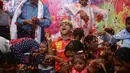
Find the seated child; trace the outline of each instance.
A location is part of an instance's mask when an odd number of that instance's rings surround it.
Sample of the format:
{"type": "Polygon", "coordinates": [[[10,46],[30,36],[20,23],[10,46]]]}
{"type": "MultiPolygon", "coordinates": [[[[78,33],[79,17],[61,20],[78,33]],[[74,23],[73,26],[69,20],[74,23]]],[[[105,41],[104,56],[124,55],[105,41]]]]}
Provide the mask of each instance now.
{"type": "Polygon", "coordinates": [[[38,66],[39,72],[40,73],[55,73],[55,71],[53,65],[55,63],[51,63],[53,62],[45,59],[46,55],[48,55],[48,43],[45,41],[44,41],[41,43],[40,44],[39,54],[36,55],[36,62],[38,66]]]}

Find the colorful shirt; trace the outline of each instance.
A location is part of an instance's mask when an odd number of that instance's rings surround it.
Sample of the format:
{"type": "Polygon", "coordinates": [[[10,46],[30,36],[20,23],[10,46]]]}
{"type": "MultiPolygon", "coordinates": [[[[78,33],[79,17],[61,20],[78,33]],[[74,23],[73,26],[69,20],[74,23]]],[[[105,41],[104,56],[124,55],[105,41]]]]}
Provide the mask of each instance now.
{"type": "MultiPolygon", "coordinates": [[[[59,37],[58,39],[53,42],[51,46],[52,50],[54,50],[56,55],[57,56],[61,58],[62,58],[62,59],[67,61],[68,60],[65,55],[64,53],[66,45],[70,42],[70,39],[66,40],[63,40],[62,37],[59,37]]],[[[56,71],[58,71],[60,69],[59,64],[57,61],[55,65],[56,71]]]]}

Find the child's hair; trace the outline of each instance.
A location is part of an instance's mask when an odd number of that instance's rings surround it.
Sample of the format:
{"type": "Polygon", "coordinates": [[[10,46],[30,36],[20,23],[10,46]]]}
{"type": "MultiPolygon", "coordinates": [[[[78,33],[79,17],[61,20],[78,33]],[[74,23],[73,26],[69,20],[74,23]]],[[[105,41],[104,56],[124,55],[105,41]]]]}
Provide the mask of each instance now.
{"type": "Polygon", "coordinates": [[[105,28],[104,30],[108,33],[112,35],[116,34],[115,33],[115,30],[114,32],[113,28],[105,28]]]}
{"type": "Polygon", "coordinates": [[[86,54],[84,45],[78,40],[73,40],[69,42],[65,48],[65,52],[64,50],[65,56],[67,51],[72,51],[76,53],[77,54],[84,54],[84,57],[87,58],[87,54],[86,54]]]}
{"type": "Polygon", "coordinates": [[[87,63],[87,59],[84,57],[80,55],[76,54],[77,55],[74,55],[72,62],[73,64],[74,62],[74,60],[78,58],[79,59],[83,60],[86,65],[87,63]]]}
{"type": "Polygon", "coordinates": [[[79,40],[84,36],[84,32],[83,29],[79,28],[75,28],[77,29],[74,29],[72,34],[74,35],[72,36],[79,36],[79,40]]]}
{"type": "Polygon", "coordinates": [[[87,35],[84,40],[84,42],[88,42],[88,43],[94,39],[94,38],[98,38],[96,36],[92,35],[87,35]]]}
{"type": "Polygon", "coordinates": [[[40,43],[45,44],[48,48],[48,42],[47,41],[43,41],[40,43]]]}
{"type": "Polygon", "coordinates": [[[126,47],[122,47],[120,48],[113,53],[115,53],[115,57],[118,57],[118,59],[126,62],[130,62],[130,48],[126,47]]]}
{"type": "Polygon", "coordinates": [[[73,26],[70,20],[66,19],[62,19],[60,25],[64,23],[67,23],[72,29],[73,26]]]}
{"type": "Polygon", "coordinates": [[[117,50],[118,45],[116,44],[110,44],[110,48],[112,49],[109,49],[113,52],[117,50]]]}
{"type": "Polygon", "coordinates": [[[130,16],[128,16],[125,21],[125,24],[127,24],[127,22],[130,18],[130,16]]]}
{"type": "Polygon", "coordinates": [[[69,42],[65,48],[65,55],[67,51],[73,51],[77,53],[79,51],[83,50],[83,44],[78,40],[73,40],[69,42]]]}

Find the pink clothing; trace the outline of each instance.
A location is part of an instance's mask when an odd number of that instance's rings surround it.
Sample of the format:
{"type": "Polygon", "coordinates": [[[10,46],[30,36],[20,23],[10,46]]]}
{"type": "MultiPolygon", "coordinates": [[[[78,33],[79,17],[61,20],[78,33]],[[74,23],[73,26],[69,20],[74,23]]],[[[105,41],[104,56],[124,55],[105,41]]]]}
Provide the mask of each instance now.
{"type": "Polygon", "coordinates": [[[73,66],[71,73],[88,73],[88,67],[84,68],[85,69],[80,72],[78,72],[73,66]]]}

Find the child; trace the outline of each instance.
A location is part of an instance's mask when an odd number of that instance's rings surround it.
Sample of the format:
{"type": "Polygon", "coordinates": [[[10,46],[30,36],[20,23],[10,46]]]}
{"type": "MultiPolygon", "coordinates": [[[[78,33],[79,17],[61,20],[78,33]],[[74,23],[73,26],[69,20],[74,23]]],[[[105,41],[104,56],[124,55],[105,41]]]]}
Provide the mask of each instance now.
{"type": "Polygon", "coordinates": [[[72,61],[73,56],[78,53],[80,53],[80,55],[82,55],[86,57],[84,54],[85,54],[84,51],[84,49],[82,48],[84,48],[82,43],[78,40],[73,40],[69,42],[65,48],[64,55],[65,53],[65,56],[70,60],[68,61],[72,61]]]}
{"type": "Polygon", "coordinates": [[[129,43],[130,39],[130,16],[128,16],[125,20],[125,28],[116,34],[115,35],[111,35],[108,33],[104,31],[102,32],[98,32],[98,35],[100,35],[100,38],[106,41],[110,44],[113,44],[111,45],[118,43],[116,42],[122,41],[121,45],[119,46],[123,47],[127,47],[130,48],[129,44],[130,46],[130,41],[129,43]]]}
{"type": "Polygon", "coordinates": [[[100,49],[98,47],[98,38],[96,36],[92,35],[87,35],[84,40],[84,42],[87,46],[87,54],[89,59],[94,59],[98,57],[100,53],[100,49]]]}
{"type": "Polygon", "coordinates": [[[73,65],[71,73],[89,73],[87,72],[86,59],[85,58],[79,55],[75,55],[73,59],[73,65]]]}
{"type": "Polygon", "coordinates": [[[45,41],[44,41],[41,43],[40,44],[39,54],[37,55],[36,56],[36,62],[38,65],[39,73],[55,73],[55,72],[52,62],[45,60],[45,57],[48,53],[48,43],[45,41]],[[49,62],[49,63],[48,64],[48,62],[49,62]]]}
{"type": "MultiPolygon", "coordinates": [[[[53,55],[56,54],[54,55],[61,58],[65,61],[68,61],[68,57],[67,59],[64,54],[65,46],[70,42],[71,38],[71,37],[72,23],[68,20],[67,19],[63,19],[60,24],[60,32],[61,36],[59,38],[52,42],[50,52],[49,50],[49,54],[53,55]]],[[[56,62],[55,64],[55,68],[57,72],[60,70],[59,62],[56,62]]]]}
{"type": "Polygon", "coordinates": [[[75,28],[73,31],[72,36],[73,34],[73,39],[76,40],[81,40],[84,36],[84,32],[82,28],[75,28]]]}

